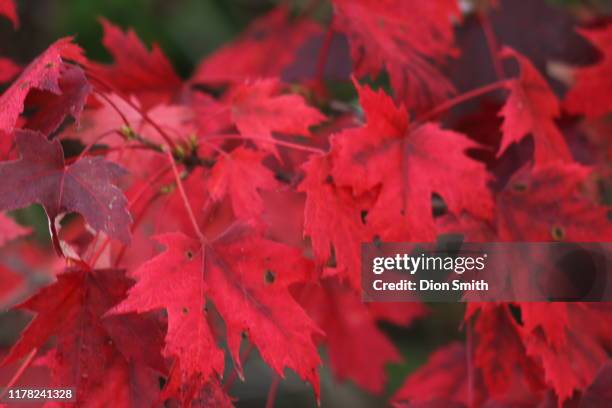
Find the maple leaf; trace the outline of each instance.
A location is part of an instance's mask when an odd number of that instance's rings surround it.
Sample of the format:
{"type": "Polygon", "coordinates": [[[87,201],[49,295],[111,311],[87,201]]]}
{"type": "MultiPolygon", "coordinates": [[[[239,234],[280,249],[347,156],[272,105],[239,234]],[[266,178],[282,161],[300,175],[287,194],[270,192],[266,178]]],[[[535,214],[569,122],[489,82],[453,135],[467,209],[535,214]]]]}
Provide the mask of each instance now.
{"type": "Polygon", "coordinates": [[[62,70],[58,83],[60,90],[60,95],[47,92],[34,91],[29,94],[27,100],[29,108],[35,106],[39,108],[33,116],[29,118],[25,126],[26,128],[38,131],[46,135],[54,132],[62,123],[65,117],[69,115],[78,123],[82,111],[88,96],[91,90],[84,73],[80,67],[72,65],[65,65],[62,70]]]}
{"type": "Polygon", "coordinates": [[[521,369],[523,374],[534,386],[542,387],[540,380],[541,376],[540,367],[527,356],[525,348],[522,342],[521,329],[511,315],[507,306],[486,303],[480,304],[469,303],[466,312],[466,319],[478,311],[477,317],[474,324],[474,330],[477,335],[477,339],[474,351],[474,364],[481,369],[485,384],[492,395],[502,395],[509,389],[517,367],[521,369]]]}
{"type": "Polygon", "coordinates": [[[79,212],[94,229],[106,232],[110,236],[128,244],[130,238],[129,225],[132,219],[126,208],[127,201],[118,187],[112,184],[113,180],[125,174],[125,170],[115,164],[106,161],[99,157],[88,157],[78,160],[72,164],[66,165],[62,148],[58,140],[49,142],[42,134],[30,131],[15,131],[16,143],[22,158],[17,160],[0,163],[0,178],[6,181],[0,187],[0,209],[7,210],[22,208],[34,203],[42,204],[52,224],[59,214],[72,211],[79,212]]]}
{"type": "Polygon", "coordinates": [[[0,58],[0,83],[8,82],[14,78],[21,70],[21,68],[11,60],[7,58],[0,58]]]}
{"type": "Polygon", "coordinates": [[[575,73],[575,83],[570,90],[566,97],[564,105],[566,109],[573,113],[580,113],[585,115],[590,118],[595,118],[603,115],[608,112],[612,111],[612,97],[610,91],[612,87],[612,24],[600,29],[584,30],[577,30],[580,34],[598,48],[602,56],[601,60],[597,64],[590,66],[577,69],[575,73]]]}
{"type": "Polygon", "coordinates": [[[176,399],[180,402],[181,406],[196,406],[222,408],[233,408],[232,400],[218,380],[212,380],[203,384],[197,383],[186,384],[181,381],[180,368],[176,367],[169,375],[168,381],[161,393],[160,401],[164,401],[170,399],[176,399]]]}
{"type": "Polygon", "coordinates": [[[398,0],[332,0],[335,7],[334,26],[347,35],[351,49],[355,75],[361,77],[368,74],[376,78],[384,67],[398,98],[410,109],[424,109],[454,93],[454,88],[435,66],[434,62],[442,62],[448,57],[456,53],[453,47],[453,20],[462,17],[457,2],[453,0],[402,1],[398,0]]]}
{"type": "Polygon", "coordinates": [[[336,266],[336,272],[341,279],[346,279],[354,289],[361,289],[361,243],[371,241],[371,235],[368,231],[363,221],[359,204],[352,194],[333,184],[330,160],[327,156],[314,156],[304,165],[305,177],[297,190],[306,192],[306,201],[304,211],[304,234],[310,237],[315,258],[319,266],[326,266],[334,252],[336,266]]]}
{"type": "Polygon", "coordinates": [[[336,185],[351,186],[357,195],[370,190],[379,189],[378,197],[367,215],[367,223],[383,240],[396,241],[417,240],[426,241],[435,238],[435,226],[432,213],[432,193],[439,193],[451,212],[458,213],[463,209],[486,218],[491,218],[492,203],[487,187],[488,176],[483,165],[466,156],[465,150],[478,146],[463,135],[455,132],[441,129],[437,124],[431,123],[415,126],[410,125],[405,109],[396,107],[391,99],[381,91],[375,92],[368,88],[357,85],[361,103],[367,118],[366,124],[359,128],[346,130],[333,136],[332,141],[333,164],[331,170],[336,185]]]}
{"type": "Polygon", "coordinates": [[[202,61],[198,67],[192,79],[192,82],[214,84],[241,83],[245,80],[273,77],[280,77],[283,72],[295,59],[298,48],[309,38],[321,33],[321,27],[313,21],[307,18],[292,19],[286,7],[278,7],[267,14],[257,19],[249,25],[243,34],[233,42],[223,47],[202,61]]]}
{"type": "MultiPolygon", "coordinates": [[[[194,336],[210,348],[210,340],[207,332],[203,329],[203,316],[199,313],[203,308],[204,296],[212,301],[225,323],[228,348],[239,371],[242,371],[239,355],[240,345],[244,333],[258,349],[263,359],[282,377],[285,366],[291,368],[302,378],[311,383],[318,398],[319,390],[317,369],[319,359],[312,337],[321,332],[289,294],[288,286],[306,279],[309,263],[301,257],[300,251],[260,238],[252,230],[236,224],[213,241],[204,244],[178,233],[163,239],[170,250],[144,265],[139,273],[141,277],[125,301],[116,308],[117,312],[149,310],[164,307],[169,311],[171,321],[168,328],[180,326],[182,335],[178,339],[168,333],[166,347],[183,352],[180,364],[202,371],[202,381],[214,371],[219,372],[222,367],[216,367],[216,357],[206,359],[206,365],[194,360],[194,354],[175,342],[183,341],[192,347],[202,347],[192,340],[194,336]],[[167,270],[176,271],[176,277],[170,282],[176,289],[168,291],[167,270]],[[185,266],[179,268],[167,266],[176,264],[185,266]],[[185,322],[189,314],[196,316],[185,322]]],[[[205,356],[200,352],[196,356],[205,356]]]]}
{"type": "Polygon", "coordinates": [[[59,84],[63,65],[62,56],[69,54],[77,54],[81,51],[79,47],[71,43],[71,38],[64,38],[53,43],[50,47],[27,66],[21,74],[15,81],[0,97],[0,104],[3,108],[0,112],[0,131],[10,133],[13,129],[19,115],[24,110],[24,102],[30,90],[37,89],[50,92],[59,95],[62,91],[59,84]]]}
{"type": "Polygon", "coordinates": [[[193,240],[180,233],[159,236],[155,239],[166,247],[166,251],[147,262],[132,273],[138,282],[129,291],[127,299],[113,309],[113,313],[137,312],[141,313],[158,309],[166,309],[168,316],[168,329],[165,341],[164,356],[178,358],[177,369],[182,383],[194,382],[202,385],[215,376],[223,376],[224,358],[222,350],[216,345],[216,341],[206,319],[205,298],[210,287],[203,279],[204,272],[201,251],[193,240]]]}
{"type": "Polygon", "coordinates": [[[40,349],[52,335],[57,337],[57,342],[47,362],[53,372],[53,385],[57,387],[76,387],[76,404],[84,407],[107,405],[126,407],[149,400],[154,401],[158,386],[155,370],[164,370],[164,364],[156,352],[159,336],[155,337],[155,323],[133,315],[102,319],[103,315],[124,296],[131,283],[125,277],[122,271],[112,269],[92,270],[73,268],[59,275],[56,282],[40,291],[16,308],[35,312],[36,316],[23,332],[19,340],[2,363],[4,365],[18,360],[34,349],[40,349]],[[134,345],[134,336],[145,331],[148,337],[140,339],[138,346],[134,345]]]}
{"type": "Polygon", "coordinates": [[[0,15],[4,16],[12,22],[14,29],[18,29],[20,24],[19,19],[17,12],[17,8],[14,0],[0,0],[0,15]]]}
{"type": "Polygon", "coordinates": [[[497,225],[500,238],[505,241],[537,242],[557,240],[579,242],[598,242],[610,240],[612,236],[612,224],[607,218],[607,209],[585,196],[581,191],[581,187],[585,182],[591,170],[580,165],[556,163],[532,169],[524,168],[512,177],[497,199],[497,225]]]}
{"type": "Polygon", "coordinates": [[[241,134],[247,139],[251,137],[259,147],[278,155],[272,134],[274,132],[296,135],[310,136],[309,128],[322,122],[325,118],[318,110],[307,105],[301,96],[293,94],[280,94],[281,84],[273,79],[266,79],[240,85],[235,91],[231,99],[231,111],[232,119],[241,134]]]}
{"type": "Polygon", "coordinates": [[[519,63],[520,77],[509,82],[507,87],[511,93],[499,114],[505,118],[502,127],[502,139],[498,153],[498,157],[504,152],[511,143],[516,143],[529,134],[533,136],[535,148],[534,160],[537,166],[552,161],[571,161],[572,157],[566,142],[554,121],[560,114],[560,104],[545,80],[527,58],[510,48],[504,48],[501,52],[501,56],[507,58],[513,58],[519,63]]]}
{"type": "MultiPolygon", "coordinates": [[[[468,376],[466,360],[466,351],[464,346],[458,343],[452,343],[433,352],[425,365],[411,374],[392,398],[392,404],[398,407],[406,405],[410,408],[412,403],[425,403],[429,402],[438,403],[442,406],[447,406],[454,402],[469,406],[468,385],[468,376]],[[441,405],[443,400],[447,405],[441,405]]],[[[478,400],[479,396],[477,394],[474,401],[478,400]]]]}
{"type": "Polygon", "coordinates": [[[279,183],[275,179],[272,171],[261,163],[266,154],[245,148],[239,147],[229,154],[218,159],[211,171],[207,181],[208,192],[214,200],[220,200],[227,196],[232,204],[232,209],[237,217],[241,219],[257,218],[263,213],[264,205],[258,190],[272,190],[278,187],[279,183]]]}
{"type": "Polygon", "coordinates": [[[87,61],[83,59],[79,61],[86,67],[88,73],[112,86],[113,93],[119,91],[129,96],[136,95],[146,110],[160,103],[167,103],[179,89],[182,82],[161,50],[157,45],[153,44],[150,53],[138,38],[134,31],[128,30],[125,34],[121,29],[104,19],[100,19],[104,31],[103,44],[115,61],[114,65],[108,66],[87,61]]]}
{"type": "MultiPolygon", "coordinates": [[[[297,290],[297,298],[311,316],[325,332],[325,337],[322,341],[327,346],[332,370],[339,380],[350,379],[363,389],[373,393],[381,393],[387,380],[386,365],[390,363],[397,363],[402,360],[400,354],[392,343],[376,325],[377,318],[388,312],[375,313],[364,304],[353,290],[343,286],[333,279],[327,279],[319,285],[306,285],[297,290]]],[[[401,324],[407,326],[413,319],[422,315],[423,309],[419,304],[405,306],[395,309],[403,312],[401,317],[393,316],[395,321],[401,320],[401,324]]]]}
{"type": "Polygon", "coordinates": [[[607,348],[612,340],[611,308],[609,303],[596,303],[592,304],[578,303],[537,303],[533,304],[521,304],[521,310],[530,312],[524,315],[524,329],[522,336],[528,355],[540,362],[544,370],[546,383],[554,390],[558,398],[558,408],[577,391],[581,391],[590,385],[596,377],[598,370],[609,360],[607,348]],[[562,323],[555,323],[554,319],[561,319],[562,323]]]}

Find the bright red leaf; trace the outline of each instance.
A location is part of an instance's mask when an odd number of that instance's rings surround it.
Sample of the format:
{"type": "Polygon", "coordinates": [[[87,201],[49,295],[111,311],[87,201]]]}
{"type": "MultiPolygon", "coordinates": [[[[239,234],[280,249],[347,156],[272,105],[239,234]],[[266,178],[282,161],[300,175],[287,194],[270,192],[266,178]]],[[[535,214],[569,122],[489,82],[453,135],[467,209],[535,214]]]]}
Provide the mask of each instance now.
{"type": "Polygon", "coordinates": [[[438,193],[452,212],[458,213],[462,210],[468,210],[486,218],[490,217],[492,206],[486,184],[488,176],[483,165],[466,156],[466,150],[478,146],[461,134],[440,128],[439,124],[427,123],[422,125],[410,124],[405,108],[397,108],[389,97],[381,91],[375,92],[366,87],[359,87],[360,100],[368,121],[360,128],[346,130],[333,136],[333,179],[337,185],[352,187],[355,193],[360,194],[370,190],[379,189],[378,198],[367,214],[367,222],[383,240],[426,242],[435,236],[435,227],[432,212],[432,193],[438,193]]]}
{"type": "Polygon", "coordinates": [[[325,118],[318,110],[307,105],[301,96],[293,94],[281,94],[281,84],[275,80],[267,79],[244,84],[237,88],[231,99],[231,111],[232,119],[241,134],[248,139],[252,139],[260,148],[277,154],[277,149],[274,143],[273,132],[295,135],[310,136],[309,128],[322,122],[325,118]]]}
{"type": "Polygon", "coordinates": [[[164,363],[156,355],[155,324],[144,319],[134,319],[135,315],[106,319],[102,316],[125,295],[130,283],[119,270],[85,270],[76,268],[59,275],[57,282],[45,288],[17,308],[34,312],[36,316],[29,325],[2,364],[7,364],[22,358],[32,350],[41,348],[51,336],[56,336],[57,342],[46,362],[51,367],[54,387],[76,387],[76,403],[82,406],[93,407],[101,398],[117,407],[129,407],[148,400],[152,404],[158,391],[155,370],[164,370],[164,363]],[[148,334],[137,348],[133,343],[133,335],[144,329],[148,334]]]}
{"type": "Polygon", "coordinates": [[[278,187],[278,183],[275,179],[271,170],[265,167],[262,163],[265,154],[244,148],[237,148],[228,155],[219,159],[211,171],[207,184],[209,193],[214,200],[220,200],[226,197],[231,201],[232,209],[237,217],[243,219],[256,218],[262,214],[264,206],[259,190],[272,190],[278,187]]]}
{"type": "Polygon", "coordinates": [[[554,240],[580,242],[594,242],[612,239],[612,223],[608,220],[606,207],[599,205],[591,198],[587,197],[581,189],[590,173],[589,169],[577,164],[565,165],[557,163],[534,169],[524,168],[513,177],[497,198],[497,222],[500,239],[508,241],[529,242],[550,241],[554,240]]]}
{"type": "Polygon", "coordinates": [[[500,114],[504,119],[502,127],[503,135],[498,155],[502,154],[510,144],[518,142],[523,138],[532,134],[535,148],[534,159],[538,165],[553,161],[571,161],[572,157],[567,145],[555,122],[560,114],[560,104],[545,80],[527,58],[512,49],[505,48],[501,55],[507,58],[513,58],[519,63],[520,77],[510,81],[508,87],[510,94],[500,114]]]}
{"type": "Polygon", "coordinates": [[[333,0],[336,13],[334,21],[335,27],[346,34],[350,44],[355,73],[359,77],[366,75],[377,77],[384,68],[387,72],[397,96],[410,109],[422,109],[442,100],[454,92],[454,86],[444,77],[434,63],[440,63],[456,52],[453,46],[454,37],[453,20],[460,18],[459,2],[452,0],[422,0],[408,2],[400,0],[333,0]]]}
{"type": "Polygon", "coordinates": [[[30,90],[35,89],[46,91],[59,95],[62,93],[59,82],[64,64],[62,60],[62,56],[68,54],[78,54],[79,50],[78,46],[72,44],[70,38],[65,38],[57,41],[25,68],[21,74],[15,81],[0,97],[0,104],[3,108],[0,112],[0,131],[8,132],[12,131],[18,118],[24,107],[24,102],[30,90]]]}
{"type": "Polygon", "coordinates": [[[570,112],[578,114],[583,114],[591,118],[599,117],[612,110],[612,24],[600,29],[584,30],[579,30],[580,34],[598,48],[601,54],[600,61],[594,65],[577,69],[575,73],[575,83],[566,97],[565,106],[570,112]]]}
{"type": "Polygon", "coordinates": [[[114,59],[114,64],[110,66],[84,61],[88,72],[93,76],[93,80],[102,80],[103,85],[110,85],[113,92],[120,92],[127,96],[136,95],[146,109],[160,103],[168,103],[173,95],[180,90],[181,82],[168,60],[157,45],[153,44],[151,51],[146,48],[132,30],[125,32],[105,19],[100,19],[105,34],[102,43],[114,59]]]}
{"type": "Polygon", "coordinates": [[[318,368],[319,360],[312,337],[320,331],[288,293],[288,285],[306,280],[309,263],[302,258],[297,250],[257,237],[253,231],[240,226],[234,226],[213,241],[203,244],[179,234],[163,238],[169,250],[143,266],[137,274],[140,279],[125,301],[115,309],[120,312],[149,310],[163,307],[168,310],[170,317],[169,332],[167,338],[167,352],[179,355],[179,364],[191,373],[199,372],[203,382],[222,368],[222,361],[206,328],[203,314],[204,298],[210,299],[226,323],[228,347],[238,370],[242,370],[239,355],[240,345],[244,334],[258,348],[263,359],[281,376],[285,367],[291,368],[302,378],[310,382],[318,396],[318,368]],[[175,270],[174,284],[176,289],[170,291],[158,274],[166,274],[175,270]]]}
{"type": "Polygon", "coordinates": [[[295,60],[298,49],[304,44],[307,39],[322,32],[321,28],[314,22],[307,18],[292,18],[286,8],[279,7],[253,22],[240,37],[203,60],[197,69],[192,79],[193,82],[210,84],[241,83],[246,80],[253,80],[272,77],[280,77],[285,69],[295,60]]]}

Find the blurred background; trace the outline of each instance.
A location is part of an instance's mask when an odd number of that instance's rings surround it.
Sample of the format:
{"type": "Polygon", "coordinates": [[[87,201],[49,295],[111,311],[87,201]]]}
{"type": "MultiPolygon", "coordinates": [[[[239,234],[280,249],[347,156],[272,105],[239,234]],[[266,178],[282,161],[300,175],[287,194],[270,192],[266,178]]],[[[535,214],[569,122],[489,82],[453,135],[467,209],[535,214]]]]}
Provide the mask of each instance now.
{"type": "MultiPolygon", "coordinates": [[[[111,58],[101,44],[102,30],[97,18],[102,16],[125,29],[131,27],[146,44],[157,42],[172,62],[178,74],[187,79],[201,59],[237,36],[249,22],[276,6],[278,2],[266,0],[17,0],[22,29],[14,32],[8,20],[0,20],[0,55],[9,56],[21,65],[25,65],[57,38],[72,35],[90,59],[110,62],[111,58]]],[[[384,328],[395,341],[404,357],[405,364],[389,366],[389,380],[386,393],[379,397],[370,396],[349,383],[339,384],[334,382],[327,368],[322,368],[322,407],[357,407],[380,406],[401,384],[407,374],[424,363],[431,351],[454,340],[464,340],[465,334],[459,324],[462,320],[463,304],[432,305],[432,316],[406,329],[389,326],[384,328]]],[[[245,365],[246,383],[236,381],[230,394],[239,398],[237,407],[264,407],[272,373],[254,353],[245,365]]],[[[529,3],[545,4],[557,13],[579,17],[585,13],[608,15],[612,12],[612,0],[528,0],[529,3]]],[[[276,406],[313,407],[315,403],[311,390],[292,373],[288,373],[287,381],[281,383],[276,406]]],[[[29,318],[21,313],[0,310],[0,351],[8,349],[29,318]]],[[[44,246],[49,245],[46,221],[39,207],[19,212],[16,216],[22,223],[36,226],[35,238],[44,246]]],[[[31,290],[44,283],[46,279],[30,271],[28,285],[31,290]]],[[[316,17],[325,25],[329,20],[330,6],[323,6],[316,17]]],[[[0,369],[0,384],[4,384],[15,368],[0,369]]],[[[301,7],[306,1],[289,1],[293,7],[301,7]]],[[[11,263],[9,259],[0,259],[4,263],[11,263]]],[[[553,31],[551,42],[556,38],[553,31]]],[[[470,2],[464,1],[467,8],[470,2]]]]}

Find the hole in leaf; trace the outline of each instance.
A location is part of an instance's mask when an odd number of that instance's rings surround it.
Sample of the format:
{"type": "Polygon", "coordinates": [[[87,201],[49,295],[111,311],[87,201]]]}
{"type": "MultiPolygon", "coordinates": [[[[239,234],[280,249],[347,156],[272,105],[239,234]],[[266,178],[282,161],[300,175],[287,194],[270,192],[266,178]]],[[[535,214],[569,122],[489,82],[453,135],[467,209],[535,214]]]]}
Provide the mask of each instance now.
{"type": "Polygon", "coordinates": [[[189,312],[188,308],[184,307],[182,309],[183,314],[185,314],[185,315],[189,313],[189,312]]]}
{"type": "Polygon", "coordinates": [[[448,208],[442,197],[438,194],[434,192],[435,193],[432,193],[431,201],[432,207],[432,215],[435,219],[435,217],[439,217],[446,214],[448,212],[448,208]]]}
{"type": "Polygon", "coordinates": [[[512,187],[513,190],[517,192],[525,192],[527,189],[527,185],[523,183],[515,183],[512,187]]]}
{"type": "Polygon", "coordinates": [[[509,305],[510,314],[517,324],[521,325],[522,327],[523,323],[522,316],[522,312],[520,308],[514,305],[509,305]]]}
{"type": "Polygon", "coordinates": [[[557,241],[561,241],[564,240],[565,236],[565,231],[562,227],[558,226],[553,226],[551,230],[551,234],[553,239],[557,241]]]}
{"type": "Polygon", "coordinates": [[[364,210],[360,212],[361,219],[361,223],[365,225],[366,224],[366,220],[368,213],[368,211],[364,210]]]}
{"type": "Polygon", "coordinates": [[[192,260],[193,258],[193,252],[191,250],[187,250],[185,254],[185,256],[188,258],[186,259],[192,260]]]}
{"type": "Polygon", "coordinates": [[[270,284],[274,283],[275,279],[275,275],[273,271],[268,269],[265,272],[264,277],[264,281],[266,284],[270,284]]]}

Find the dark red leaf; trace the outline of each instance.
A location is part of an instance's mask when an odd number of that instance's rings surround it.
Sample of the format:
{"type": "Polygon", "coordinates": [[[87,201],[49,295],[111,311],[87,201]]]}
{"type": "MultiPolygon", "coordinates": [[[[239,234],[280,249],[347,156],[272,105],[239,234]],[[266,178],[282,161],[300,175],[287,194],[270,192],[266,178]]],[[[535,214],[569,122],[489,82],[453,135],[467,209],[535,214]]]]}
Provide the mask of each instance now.
{"type": "Polygon", "coordinates": [[[16,131],[16,143],[22,158],[17,160],[0,163],[0,179],[5,180],[0,187],[0,210],[9,210],[22,208],[34,203],[42,204],[51,222],[60,214],[73,211],[81,214],[92,227],[126,243],[130,241],[129,225],[132,219],[126,208],[127,202],[122,191],[112,182],[126,173],[122,168],[99,157],[85,157],[67,166],[65,161],[62,147],[57,139],[50,142],[40,133],[29,131],[16,131]]]}

